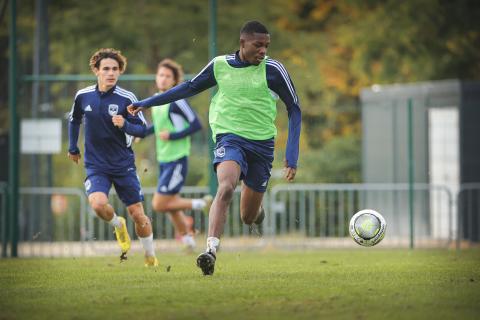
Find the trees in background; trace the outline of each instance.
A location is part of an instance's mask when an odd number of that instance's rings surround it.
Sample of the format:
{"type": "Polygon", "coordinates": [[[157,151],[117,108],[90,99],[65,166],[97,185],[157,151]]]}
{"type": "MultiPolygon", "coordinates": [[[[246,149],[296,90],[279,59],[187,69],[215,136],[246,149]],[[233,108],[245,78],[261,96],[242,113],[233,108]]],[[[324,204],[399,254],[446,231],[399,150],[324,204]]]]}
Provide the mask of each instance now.
{"type": "MultiPolygon", "coordinates": [[[[247,1],[247,0],[218,1],[218,53],[229,53],[237,50],[239,28],[246,20],[259,19],[267,25],[272,35],[270,55],[284,63],[291,74],[301,101],[303,117],[300,166],[309,172],[299,171],[299,181],[356,182],[360,180],[361,125],[358,99],[361,88],[377,84],[424,81],[451,78],[480,79],[480,5],[478,1],[415,0],[403,1],[291,0],[247,1]]],[[[50,0],[48,9],[50,48],[50,69],[52,73],[89,74],[88,59],[93,51],[100,47],[113,47],[121,49],[128,58],[127,73],[145,74],[154,72],[156,64],[163,58],[171,57],[183,64],[187,73],[197,73],[208,61],[208,3],[204,1],[177,1],[119,0],[114,2],[50,0]]],[[[22,1],[19,13],[19,53],[21,57],[21,73],[31,74],[34,19],[33,1],[22,1]]],[[[55,83],[50,88],[55,115],[61,116],[69,110],[75,89],[87,83],[55,83]]],[[[279,129],[277,158],[281,159],[287,135],[287,113],[279,110],[278,124],[279,129]]],[[[193,99],[192,103],[207,124],[208,93],[193,99]]],[[[123,83],[142,97],[152,94],[153,84],[137,83],[123,83]]],[[[6,56],[8,47],[1,47],[0,83],[6,83],[6,56]]],[[[0,98],[0,121],[5,129],[6,94],[0,98]]],[[[0,43],[7,43],[6,17],[0,21],[0,43]]],[[[62,154],[55,158],[55,166],[69,171],[62,154]]],[[[22,107],[29,106],[27,89],[23,88],[22,107]]],[[[137,150],[144,158],[148,153],[148,146],[139,145],[137,150]]],[[[276,167],[281,167],[282,161],[276,161],[276,167]]],[[[205,182],[200,178],[193,183],[205,182]]]]}

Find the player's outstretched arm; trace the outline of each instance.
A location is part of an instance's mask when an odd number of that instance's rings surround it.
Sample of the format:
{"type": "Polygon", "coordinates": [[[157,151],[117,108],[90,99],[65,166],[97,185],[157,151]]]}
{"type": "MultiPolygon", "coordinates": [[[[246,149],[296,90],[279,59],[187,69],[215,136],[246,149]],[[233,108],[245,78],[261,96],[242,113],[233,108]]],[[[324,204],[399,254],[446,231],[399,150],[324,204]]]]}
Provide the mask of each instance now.
{"type": "Polygon", "coordinates": [[[187,81],[168,90],[161,94],[158,94],[137,102],[133,102],[127,109],[130,114],[135,115],[144,109],[154,106],[162,105],[190,97],[195,95],[216,85],[213,69],[213,59],[200,73],[191,80],[187,81]]]}
{"type": "Polygon", "coordinates": [[[144,109],[143,107],[139,107],[135,106],[132,104],[127,107],[127,111],[133,116],[135,116],[144,109]]]}

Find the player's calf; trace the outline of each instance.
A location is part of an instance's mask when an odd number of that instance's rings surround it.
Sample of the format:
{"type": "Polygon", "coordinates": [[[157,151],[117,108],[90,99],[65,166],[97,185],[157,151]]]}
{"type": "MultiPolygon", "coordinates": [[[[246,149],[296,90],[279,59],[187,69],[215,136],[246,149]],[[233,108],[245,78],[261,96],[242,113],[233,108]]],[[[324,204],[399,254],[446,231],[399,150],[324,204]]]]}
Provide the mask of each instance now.
{"type": "Polygon", "coordinates": [[[265,211],[263,207],[263,205],[261,205],[259,209],[259,212],[254,222],[257,225],[261,225],[265,218],[265,211]]]}
{"type": "Polygon", "coordinates": [[[263,221],[265,217],[265,211],[262,205],[255,213],[249,212],[242,212],[241,215],[242,222],[247,225],[251,225],[253,224],[260,225],[263,221]]]}
{"type": "Polygon", "coordinates": [[[158,262],[155,256],[155,250],[154,246],[152,229],[151,225],[150,218],[146,216],[143,210],[143,207],[141,203],[135,203],[137,204],[130,205],[127,209],[131,217],[135,223],[135,230],[138,237],[145,251],[145,265],[152,266],[158,265],[158,262]]]}

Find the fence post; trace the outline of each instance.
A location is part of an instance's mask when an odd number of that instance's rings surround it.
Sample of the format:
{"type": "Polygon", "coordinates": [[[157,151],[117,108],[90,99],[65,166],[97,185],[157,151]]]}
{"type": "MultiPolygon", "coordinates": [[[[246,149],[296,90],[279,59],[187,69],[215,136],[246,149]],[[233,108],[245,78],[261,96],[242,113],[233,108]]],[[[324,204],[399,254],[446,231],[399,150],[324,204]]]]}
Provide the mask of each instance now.
{"type": "MultiPolygon", "coordinates": [[[[216,58],[217,50],[217,0],[210,0],[209,3],[209,55],[210,59],[216,58]]],[[[209,193],[213,196],[215,196],[218,186],[216,175],[213,169],[213,166],[209,165],[209,193]]],[[[213,153],[215,146],[213,141],[211,128],[208,126],[208,150],[209,158],[212,163],[214,158],[213,153]]],[[[210,89],[210,99],[215,95],[215,89],[210,89]]]]}
{"type": "Polygon", "coordinates": [[[17,104],[17,49],[16,40],[17,42],[16,24],[17,12],[15,0],[10,0],[10,16],[9,29],[10,33],[9,42],[9,118],[10,125],[9,136],[9,179],[8,181],[10,194],[8,203],[9,209],[9,216],[10,228],[9,233],[11,246],[10,255],[17,258],[18,240],[18,184],[19,168],[18,164],[19,160],[19,138],[17,104]]]}
{"type": "Polygon", "coordinates": [[[0,219],[1,232],[2,240],[1,238],[2,246],[2,256],[3,258],[7,257],[8,239],[8,227],[7,229],[8,221],[7,217],[8,209],[8,189],[7,184],[4,184],[0,182],[1,206],[0,211],[0,215],[1,221],[0,219]]]}
{"type": "Polygon", "coordinates": [[[462,190],[461,186],[456,196],[456,201],[457,205],[456,210],[457,208],[457,229],[456,250],[460,250],[461,246],[461,241],[463,237],[463,206],[461,200],[462,190]]]}
{"type": "Polygon", "coordinates": [[[414,185],[414,150],[413,125],[413,102],[412,98],[409,98],[407,108],[408,120],[408,158],[409,180],[409,208],[410,230],[410,249],[414,249],[414,185]]]}

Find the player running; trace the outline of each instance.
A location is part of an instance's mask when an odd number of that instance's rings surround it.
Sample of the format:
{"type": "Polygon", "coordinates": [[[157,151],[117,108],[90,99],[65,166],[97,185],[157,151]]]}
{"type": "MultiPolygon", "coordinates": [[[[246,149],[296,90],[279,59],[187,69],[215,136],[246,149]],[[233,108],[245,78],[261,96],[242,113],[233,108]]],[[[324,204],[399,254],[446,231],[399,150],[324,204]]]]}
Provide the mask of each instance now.
{"type": "Polygon", "coordinates": [[[144,137],[146,133],[146,122],[141,112],[132,117],[127,111],[127,106],[137,101],[135,94],[117,86],[118,77],[126,70],[127,60],[119,51],[109,48],[103,48],[94,53],[90,60],[90,66],[97,79],[97,84],[79,90],[76,95],[69,118],[69,144],[68,157],[78,165],[81,155],[77,145],[81,121],[85,118],[84,127],[85,153],[84,161],[86,170],[86,178],[84,183],[90,205],[99,217],[114,227],[116,238],[122,252],[121,260],[125,259],[131,245],[131,241],[127,231],[125,219],[116,215],[115,211],[108,201],[108,196],[112,183],[118,195],[127,208],[128,213],[135,223],[135,230],[145,250],[145,266],[158,266],[158,261],[155,256],[152,229],[149,218],[145,215],[142,203],[143,197],[139,179],[136,173],[134,152],[131,147],[133,136],[144,137]]]}
{"type": "Polygon", "coordinates": [[[301,112],[294,86],[284,66],[279,62],[266,56],[267,50],[270,43],[270,36],[265,26],[258,21],[249,21],[240,30],[240,49],[233,54],[216,57],[194,78],[166,92],[132,104],[128,109],[133,115],[145,108],[189,97],[217,85],[219,90],[210,103],[209,121],[213,134],[213,138],[216,143],[214,165],[218,181],[218,189],[209,214],[209,226],[206,251],[198,256],[197,265],[205,275],[213,275],[217,252],[226,219],[226,214],[239,178],[243,181],[240,204],[241,218],[244,224],[261,223],[264,215],[261,205],[268,183],[274,157],[274,139],[277,132],[274,122],[276,115],[276,102],[279,97],[287,107],[289,122],[284,174],[287,181],[293,181],[296,173],[301,125],[301,112]]]}
{"type": "MultiPolygon", "coordinates": [[[[157,212],[168,212],[176,231],[181,237],[182,242],[187,250],[192,251],[196,245],[193,235],[189,229],[184,210],[208,210],[213,200],[210,195],[197,199],[182,198],[179,194],[186,180],[188,167],[188,158],[190,154],[190,136],[202,128],[199,119],[186,100],[180,100],[162,105],[154,106],[151,110],[153,125],[148,130],[148,134],[155,133],[156,141],[156,153],[159,164],[159,176],[157,188],[152,200],[152,208],[157,212]]],[[[158,64],[156,76],[156,84],[160,94],[183,82],[183,71],[181,66],[171,59],[165,59],[158,64]]]]}

